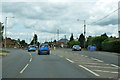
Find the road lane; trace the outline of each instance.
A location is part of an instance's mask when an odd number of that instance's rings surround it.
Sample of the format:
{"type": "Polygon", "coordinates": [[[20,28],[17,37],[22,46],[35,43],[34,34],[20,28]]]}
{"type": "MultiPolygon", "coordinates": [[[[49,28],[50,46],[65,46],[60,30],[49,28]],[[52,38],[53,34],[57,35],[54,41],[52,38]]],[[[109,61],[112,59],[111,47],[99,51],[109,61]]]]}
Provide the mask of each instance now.
{"type": "Polygon", "coordinates": [[[22,74],[19,75],[18,78],[96,78],[96,76],[85,70],[79,67],[79,66],[72,63],[71,63],[65,59],[63,58],[59,58],[61,57],[52,54],[50,55],[37,55],[37,51],[36,53],[32,52],[32,54],[31,52],[33,60],[32,61],[22,74]]]}
{"type": "Polygon", "coordinates": [[[12,53],[11,54],[7,56],[2,59],[2,77],[5,78],[15,78],[21,73],[19,73],[22,68],[29,62],[30,56],[27,52],[26,50],[18,49],[10,49],[8,50],[12,53]]]}

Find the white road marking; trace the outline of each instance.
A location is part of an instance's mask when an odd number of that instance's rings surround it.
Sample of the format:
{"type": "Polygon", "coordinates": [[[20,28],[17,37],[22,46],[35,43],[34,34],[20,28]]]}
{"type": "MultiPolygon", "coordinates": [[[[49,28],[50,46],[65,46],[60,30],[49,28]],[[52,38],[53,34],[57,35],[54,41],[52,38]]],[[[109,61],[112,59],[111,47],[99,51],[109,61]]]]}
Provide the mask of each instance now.
{"type": "Polygon", "coordinates": [[[119,67],[119,66],[112,64],[111,65],[111,66],[118,67],[119,67]]]}
{"type": "Polygon", "coordinates": [[[31,63],[32,59],[32,57],[30,60],[31,63]]]}
{"type": "Polygon", "coordinates": [[[83,56],[85,55],[80,55],[83,56]]]}
{"type": "Polygon", "coordinates": [[[89,65],[88,67],[92,67],[101,68],[109,68],[113,69],[117,69],[119,68],[113,67],[109,67],[97,66],[93,66],[89,65]]]}
{"type": "Polygon", "coordinates": [[[100,63],[84,63],[84,64],[88,65],[86,64],[91,65],[94,64],[92,65],[96,64],[95,65],[100,63]]]}
{"type": "Polygon", "coordinates": [[[87,57],[89,56],[85,56],[83,57],[87,57]]]}
{"type": "Polygon", "coordinates": [[[65,59],[72,63],[73,63],[75,62],[67,58],[65,59]]]}
{"type": "Polygon", "coordinates": [[[28,64],[19,72],[22,73],[23,73],[26,68],[27,68],[29,64],[28,64]]]}
{"type": "Polygon", "coordinates": [[[78,65],[88,71],[96,76],[100,76],[100,75],[96,73],[85,67],[81,65],[78,65]]]}
{"type": "Polygon", "coordinates": [[[31,56],[31,53],[28,54],[31,56]]]}
{"type": "Polygon", "coordinates": [[[62,57],[64,56],[60,56],[58,57],[62,57]]]}
{"type": "Polygon", "coordinates": [[[119,73],[117,72],[107,71],[99,70],[93,70],[99,72],[110,73],[119,73]]]}
{"type": "Polygon", "coordinates": [[[103,62],[103,61],[95,58],[91,58],[91,59],[96,60],[99,62],[103,62]]]}

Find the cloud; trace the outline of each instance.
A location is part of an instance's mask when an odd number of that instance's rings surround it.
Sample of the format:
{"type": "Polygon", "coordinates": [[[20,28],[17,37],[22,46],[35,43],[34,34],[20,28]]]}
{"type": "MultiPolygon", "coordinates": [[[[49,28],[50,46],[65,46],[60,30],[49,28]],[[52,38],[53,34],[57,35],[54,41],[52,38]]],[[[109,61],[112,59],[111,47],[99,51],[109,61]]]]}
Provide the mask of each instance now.
{"type": "MultiPolygon", "coordinates": [[[[2,7],[3,18],[4,20],[2,21],[5,21],[5,17],[8,16],[15,16],[15,19],[9,19],[9,26],[14,26],[14,29],[10,30],[10,29],[7,30],[16,33],[30,33],[32,38],[33,35],[31,34],[34,33],[38,34],[40,38],[44,41],[44,40],[49,39],[54,37],[54,33],[56,36],[57,30],[58,29],[59,29],[61,38],[64,38],[64,34],[65,36],[66,34],[68,39],[70,35],[72,32],[76,38],[77,37],[82,33],[83,33],[83,27],[84,21],[82,20],[86,20],[87,28],[87,36],[92,35],[101,35],[101,34],[106,32],[107,33],[110,35],[115,34],[117,37],[117,28],[118,20],[117,22],[118,17],[117,15],[118,13],[116,12],[107,18],[95,24],[89,24],[96,21],[107,15],[113,11],[118,8],[117,3],[118,0],[112,1],[114,0],[106,1],[108,2],[101,0],[97,1],[93,0],[91,1],[85,0],[87,1],[79,0],[75,1],[71,0],[49,0],[45,1],[41,0],[34,0],[34,1],[33,3],[32,1],[28,2],[27,1],[25,2],[3,2],[2,7]],[[39,1],[37,2],[35,2],[35,1],[39,1]],[[79,19],[79,21],[76,20],[79,19]],[[22,30],[19,30],[20,29],[22,30]]],[[[27,36],[21,36],[25,38],[27,36]]],[[[17,34],[20,35],[22,34],[17,34]]]]}
{"type": "Polygon", "coordinates": [[[117,11],[113,13],[112,12],[116,10],[117,8],[118,10],[118,1],[120,0],[113,0],[115,1],[111,0],[108,2],[109,1],[100,0],[97,2],[96,3],[90,11],[89,9],[90,18],[89,16],[88,22],[91,24],[92,23],[96,25],[101,25],[102,26],[111,24],[116,25],[118,24],[118,11],[117,11]],[[102,18],[106,16],[106,15],[110,15],[109,16],[103,19],[102,18]],[[100,20],[101,18],[103,20],[100,20]]]}

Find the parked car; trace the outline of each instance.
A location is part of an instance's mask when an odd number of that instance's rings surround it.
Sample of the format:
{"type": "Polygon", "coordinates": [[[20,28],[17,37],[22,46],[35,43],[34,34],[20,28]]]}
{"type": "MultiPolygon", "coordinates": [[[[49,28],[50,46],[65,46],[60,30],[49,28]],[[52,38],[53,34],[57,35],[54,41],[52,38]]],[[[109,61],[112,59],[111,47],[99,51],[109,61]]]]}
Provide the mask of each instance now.
{"type": "Polygon", "coordinates": [[[32,51],[36,51],[36,47],[34,45],[30,45],[29,47],[28,45],[28,52],[32,51]]]}
{"type": "Polygon", "coordinates": [[[72,47],[72,51],[81,51],[81,47],[79,45],[75,45],[72,47]]]}
{"type": "Polygon", "coordinates": [[[43,44],[39,45],[38,51],[38,55],[42,54],[46,54],[49,55],[50,53],[50,46],[47,44],[43,44]]]}

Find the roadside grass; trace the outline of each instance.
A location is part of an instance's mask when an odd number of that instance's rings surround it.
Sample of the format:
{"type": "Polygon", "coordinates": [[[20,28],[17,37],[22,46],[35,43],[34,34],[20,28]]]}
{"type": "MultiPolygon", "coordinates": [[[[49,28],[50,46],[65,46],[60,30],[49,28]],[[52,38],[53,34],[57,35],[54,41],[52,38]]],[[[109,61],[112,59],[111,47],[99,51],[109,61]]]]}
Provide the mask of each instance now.
{"type": "Polygon", "coordinates": [[[0,53],[10,53],[10,51],[2,50],[0,50],[0,53]]]}
{"type": "Polygon", "coordinates": [[[6,55],[0,54],[0,56],[4,56],[2,57],[6,56],[8,55],[6,55]]]}

